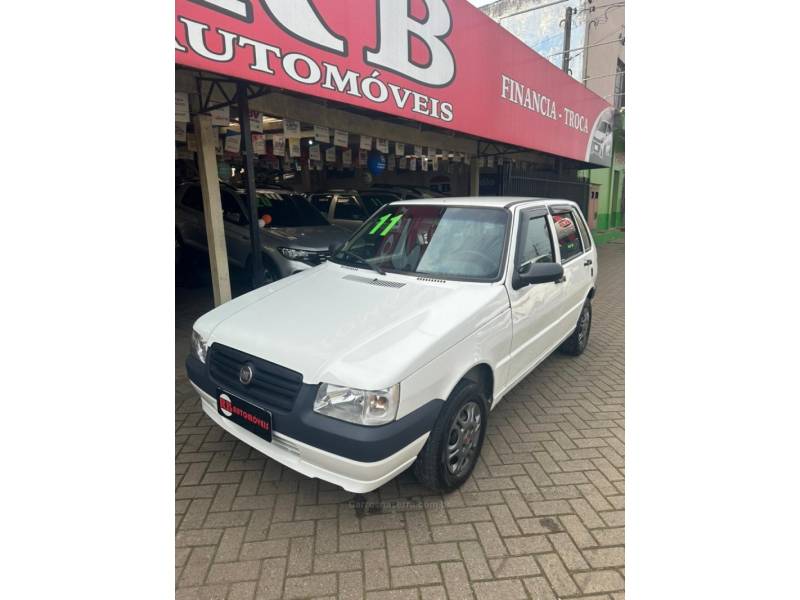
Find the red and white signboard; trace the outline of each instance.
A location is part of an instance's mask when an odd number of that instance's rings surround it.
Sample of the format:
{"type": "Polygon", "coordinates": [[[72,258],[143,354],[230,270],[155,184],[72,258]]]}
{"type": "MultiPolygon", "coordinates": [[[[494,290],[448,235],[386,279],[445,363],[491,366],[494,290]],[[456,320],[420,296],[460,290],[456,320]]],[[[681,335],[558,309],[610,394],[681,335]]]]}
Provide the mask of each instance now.
{"type": "Polygon", "coordinates": [[[175,56],[179,64],[366,108],[485,138],[602,165],[610,164],[610,134],[613,111],[609,104],[536,53],[465,0],[176,0],[175,56]]]}

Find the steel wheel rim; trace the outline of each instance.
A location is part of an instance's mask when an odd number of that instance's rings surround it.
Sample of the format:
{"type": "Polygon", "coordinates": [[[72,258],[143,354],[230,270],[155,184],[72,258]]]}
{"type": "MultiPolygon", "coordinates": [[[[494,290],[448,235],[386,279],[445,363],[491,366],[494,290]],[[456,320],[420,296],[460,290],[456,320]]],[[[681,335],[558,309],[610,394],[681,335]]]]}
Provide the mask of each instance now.
{"type": "Polygon", "coordinates": [[[477,447],[480,440],[482,422],[480,408],[476,401],[470,401],[460,408],[452,423],[448,434],[446,446],[446,463],[449,473],[457,476],[463,473],[471,466],[475,459],[477,447]]]}

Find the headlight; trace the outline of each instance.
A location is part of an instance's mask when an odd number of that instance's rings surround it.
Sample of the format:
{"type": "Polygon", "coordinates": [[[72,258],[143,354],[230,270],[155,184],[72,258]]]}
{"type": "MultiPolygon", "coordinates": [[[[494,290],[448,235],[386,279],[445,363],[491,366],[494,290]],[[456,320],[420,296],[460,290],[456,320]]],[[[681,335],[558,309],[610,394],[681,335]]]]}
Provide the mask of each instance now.
{"type": "Polygon", "coordinates": [[[200,335],[200,334],[193,330],[192,333],[191,344],[192,342],[192,352],[201,362],[205,363],[206,361],[207,348],[206,343],[200,335]]]}
{"type": "Polygon", "coordinates": [[[322,383],[319,388],[314,404],[314,411],[327,416],[357,424],[374,426],[389,423],[395,419],[399,404],[399,384],[383,390],[368,391],[322,383]]]}
{"type": "Polygon", "coordinates": [[[281,254],[286,258],[290,260],[305,261],[309,260],[312,256],[312,252],[297,249],[280,247],[278,249],[281,254]]]}

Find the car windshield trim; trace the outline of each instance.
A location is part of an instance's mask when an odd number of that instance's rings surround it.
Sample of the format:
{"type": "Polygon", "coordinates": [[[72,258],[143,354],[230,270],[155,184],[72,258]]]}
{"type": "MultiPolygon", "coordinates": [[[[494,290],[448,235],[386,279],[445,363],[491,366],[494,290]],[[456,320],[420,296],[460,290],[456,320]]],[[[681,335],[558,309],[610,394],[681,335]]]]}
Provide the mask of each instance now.
{"type": "MultiPolygon", "coordinates": [[[[512,228],[513,214],[507,207],[481,206],[462,204],[455,204],[421,203],[407,204],[403,202],[384,205],[380,210],[388,209],[392,206],[399,207],[419,207],[443,209],[455,208],[468,209],[478,209],[502,212],[506,216],[503,235],[502,252],[499,263],[498,275],[490,277],[480,277],[464,276],[425,271],[411,271],[382,266],[382,270],[389,274],[405,276],[417,279],[422,278],[439,279],[447,281],[477,283],[496,283],[505,279],[509,254],[508,246],[512,228]]],[[[343,260],[337,257],[335,252],[329,259],[329,261],[352,268],[366,269],[362,264],[343,260]]],[[[374,226],[370,216],[354,233],[345,245],[346,246],[359,237],[366,228],[374,226]]]]}

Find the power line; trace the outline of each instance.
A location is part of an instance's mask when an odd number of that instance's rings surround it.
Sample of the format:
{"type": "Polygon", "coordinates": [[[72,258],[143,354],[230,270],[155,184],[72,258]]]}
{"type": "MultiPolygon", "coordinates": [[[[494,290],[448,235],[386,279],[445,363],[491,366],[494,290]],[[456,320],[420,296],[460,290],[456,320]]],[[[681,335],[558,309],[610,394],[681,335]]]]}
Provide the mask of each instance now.
{"type": "Polygon", "coordinates": [[[609,4],[601,5],[597,5],[587,4],[580,12],[592,12],[597,9],[618,7],[626,5],[624,1],[620,2],[609,4]]]}
{"type": "Polygon", "coordinates": [[[605,78],[614,77],[625,73],[625,71],[617,71],[617,72],[605,75],[595,76],[586,78],[582,81],[586,81],[594,79],[605,78]]]}
{"type": "Polygon", "coordinates": [[[622,40],[618,39],[616,40],[612,40],[608,42],[604,42],[590,45],[586,46],[583,48],[579,48],[567,51],[558,52],[553,54],[544,58],[549,58],[562,55],[562,54],[576,52],[582,52],[586,49],[594,47],[600,46],[617,43],[622,43],[622,40]]]}
{"type": "Polygon", "coordinates": [[[500,18],[500,21],[521,14],[534,11],[564,3],[573,0],[556,0],[552,2],[547,4],[537,6],[506,15],[500,18]]]}

